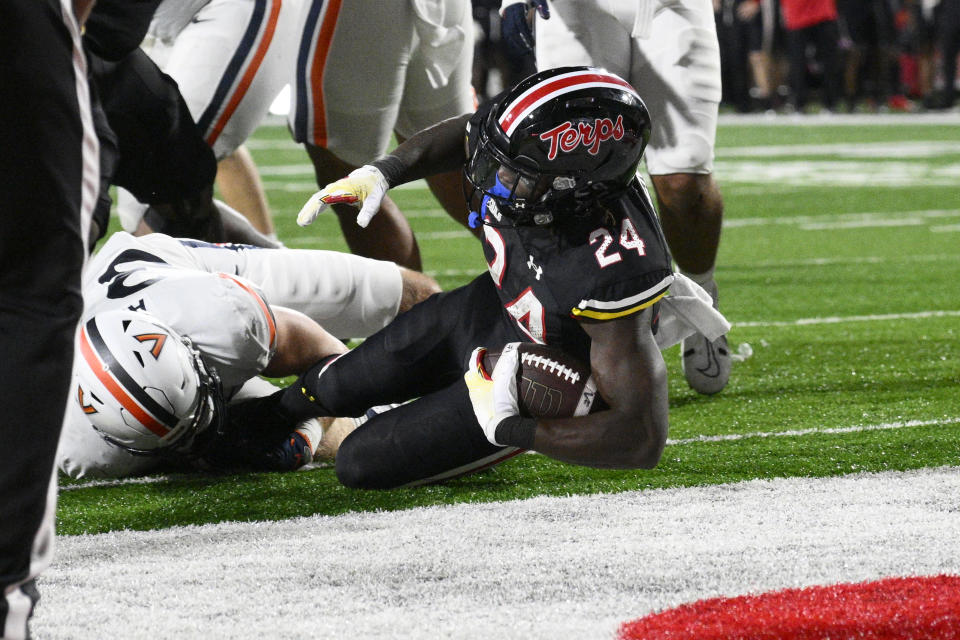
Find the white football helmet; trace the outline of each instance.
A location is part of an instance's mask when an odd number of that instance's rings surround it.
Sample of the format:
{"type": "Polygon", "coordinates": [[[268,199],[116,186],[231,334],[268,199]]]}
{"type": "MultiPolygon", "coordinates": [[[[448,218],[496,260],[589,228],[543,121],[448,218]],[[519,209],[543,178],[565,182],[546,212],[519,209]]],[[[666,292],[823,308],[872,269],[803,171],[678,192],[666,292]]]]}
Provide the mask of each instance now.
{"type": "Polygon", "coordinates": [[[119,309],[98,314],[84,323],[77,336],[74,371],[74,397],[94,428],[106,441],[136,454],[149,455],[172,451],[187,452],[198,435],[210,429],[219,430],[223,420],[223,403],[220,382],[214,370],[208,369],[190,341],[149,313],[119,309]]]}

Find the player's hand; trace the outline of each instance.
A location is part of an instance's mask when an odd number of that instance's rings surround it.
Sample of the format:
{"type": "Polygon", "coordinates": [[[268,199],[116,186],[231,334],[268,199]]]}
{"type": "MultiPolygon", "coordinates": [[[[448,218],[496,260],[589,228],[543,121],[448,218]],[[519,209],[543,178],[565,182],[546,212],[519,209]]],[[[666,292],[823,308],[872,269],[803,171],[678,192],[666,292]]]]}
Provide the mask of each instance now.
{"type": "Polygon", "coordinates": [[[533,30],[534,10],[544,19],[549,19],[550,15],[547,0],[524,0],[505,5],[501,12],[501,30],[503,41],[509,55],[514,58],[520,58],[533,52],[535,39],[533,30]]]}
{"type": "Polygon", "coordinates": [[[510,343],[504,346],[493,372],[489,376],[484,369],[482,363],[486,348],[477,347],[470,356],[468,369],[464,375],[475,415],[488,441],[497,446],[506,446],[497,442],[495,438],[496,428],[504,418],[519,415],[517,380],[519,361],[517,349],[518,343],[510,343]]]}
{"type": "Polygon", "coordinates": [[[379,169],[371,165],[365,165],[353,171],[346,177],[329,184],[312,196],[302,208],[297,217],[297,223],[301,226],[306,226],[312,223],[320,213],[333,204],[350,204],[360,208],[356,221],[360,227],[366,227],[379,209],[382,200],[389,187],[386,179],[379,169]]]}

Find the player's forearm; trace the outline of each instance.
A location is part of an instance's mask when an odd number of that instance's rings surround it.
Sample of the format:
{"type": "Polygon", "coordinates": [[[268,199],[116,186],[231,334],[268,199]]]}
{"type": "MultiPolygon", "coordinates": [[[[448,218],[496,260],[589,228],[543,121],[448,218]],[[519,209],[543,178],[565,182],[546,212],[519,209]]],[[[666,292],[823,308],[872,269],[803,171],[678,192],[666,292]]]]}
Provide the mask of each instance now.
{"type": "Polygon", "coordinates": [[[268,364],[261,374],[270,377],[282,377],[302,374],[318,361],[331,355],[347,352],[347,348],[342,342],[331,335],[316,322],[304,314],[292,309],[272,305],[276,329],[276,351],[268,364]]]}
{"type": "Polygon", "coordinates": [[[533,449],[542,454],[569,463],[599,468],[631,469],[655,467],[662,455],[668,429],[668,414],[666,406],[649,406],[641,415],[627,415],[611,410],[574,418],[537,420],[533,443],[533,449]]]}
{"type": "Polygon", "coordinates": [[[382,172],[388,183],[392,187],[429,176],[460,169],[466,158],[464,144],[466,123],[471,115],[465,115],[445,120],[416,134],[398,146],[393,152],[371,163],[382,172]]]}

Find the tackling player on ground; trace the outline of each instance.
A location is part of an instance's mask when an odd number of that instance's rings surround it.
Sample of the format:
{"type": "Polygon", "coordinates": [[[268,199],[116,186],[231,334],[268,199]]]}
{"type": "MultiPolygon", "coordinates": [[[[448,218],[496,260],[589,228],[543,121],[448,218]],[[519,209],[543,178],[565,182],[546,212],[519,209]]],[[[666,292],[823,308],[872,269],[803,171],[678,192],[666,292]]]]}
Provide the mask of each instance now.
{"type": "Polygon", "coordinates": [[[239,398],[268,394],[276,388],[257,375],[280,377],[302,373],[319,358],[347,350],[340,338],[364,337],[387,325],[397,314],[440,289],[430,277],[388,263],[339,252],[257,248],[241,245],[214,245],[152,233],[139,239],[123,232],[114,234],[91,261],[83,280],[84,315],[81,321],[70,404],[57,457],[59,468],[72,477],[119,477],[187,466],[289,470],[311,461],[323,434],[316,423],[286,425],[275,432],[239,433],[223,422],[223,404],[239,398]]]}
{"type": "MultiPolygon", "coordinates": [[[[447,120],[412,137],[389,155],[319,192],[306,204],[297,221],[308,225],[330,202],[362,203],[361,218],[376,210],[387,188],[429,175],[461,167],[471,187],[466,195],[474,224],[483,225],[488,272],[461,288],[429,298],[351,351],[319,362],[289,388],[263,399],[237,405],[237,418],[266,425],[317,416],[359,415],[371,406],[417,399],[372,417],[343,441],[335,464],[339,480],[349,487],[384,488],[434,481],[483,468],[529,449],[575,464],[614,468],[652,467],[659,461],[668,429],[666,369],[656,339],[657,305],[676,278],[651,199],[636,173],[650,132],[649,113],[635,90],[624,80],[597,68],[555,68],[530,77],[475,114],[447,120]],[[607,409],[575,418],[537,419],[519,417],[515,391],[501,394],[470,368],[470,355],[478,345],[495,351],[517,341],[549,343],[588,363],[607,409]]],[[[501,358],[492,375],[502,366],[510,366],[511,358],[501,358]]]]}

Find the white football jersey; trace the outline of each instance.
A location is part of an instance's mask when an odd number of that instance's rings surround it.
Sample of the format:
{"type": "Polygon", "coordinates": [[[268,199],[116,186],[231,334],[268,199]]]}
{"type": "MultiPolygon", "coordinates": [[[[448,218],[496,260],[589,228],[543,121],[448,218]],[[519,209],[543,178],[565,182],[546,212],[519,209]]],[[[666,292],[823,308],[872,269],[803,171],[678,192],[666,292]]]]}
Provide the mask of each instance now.
{"type": "MultiPolygon", "coordinates": [[[[240,245],[218,245],[154,234],[138,238],[120,231],[111,236],[88,265],[83,278],[84,322],[98,312],[116,308],[142,309],[155,315],[176,331],[190,338],[208,366],[215,369],[223,382],[225,398],[265,395],[274,387],[257,377],[273,354],[276,329],[270,306],[287,306],[308,315],[333,334],[344,338],[369,336],[396,317],[402,293],[402,277],[395,264],[337,252],[259,248],[240,245]]],[[[120,477],[151,472],[159,463],[156,458],[134,455],[103,440],[90,425],[74,396],[70,399],[57,455],[58,468],[72,477],[120,477]]]]}
{"type": "Polygon", "coordinates": [[[175,254],[149,251],[137,247],[132,237],[110,241],[93,260],[84,276],[83,289],[85,307],[84,320],[104,311],[120,308],[145,311],[162,320],[181,335],[189,337],[208,365],[216,370],[223,384],[225,396],[229,397],[234,390],[266,367],[275,350],[276,326],[273,314],[262,293],[256,285],[234,274],[201,270],[192,265],[175,263],[175,254]]]}

